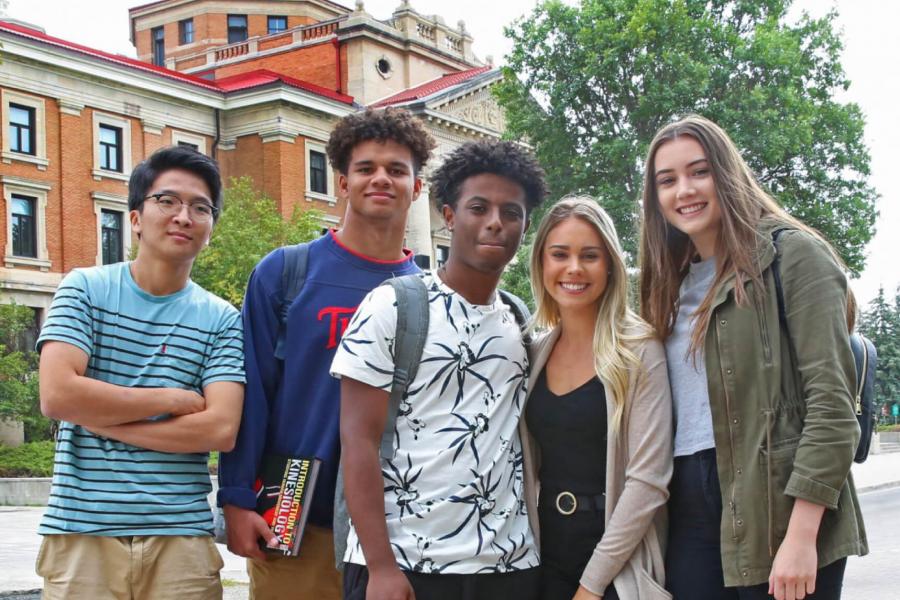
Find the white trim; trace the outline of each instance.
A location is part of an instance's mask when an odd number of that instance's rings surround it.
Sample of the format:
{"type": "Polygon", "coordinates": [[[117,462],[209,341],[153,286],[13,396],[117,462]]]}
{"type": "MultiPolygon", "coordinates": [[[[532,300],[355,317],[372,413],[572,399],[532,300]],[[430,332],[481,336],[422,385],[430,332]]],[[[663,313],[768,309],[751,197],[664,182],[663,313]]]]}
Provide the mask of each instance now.
{"type": "Polygon", "coordinates": [[[122,227],[121,231],[123,250],[123,260],[128,260],[131,250],[132,235],[129,214],[127,197],[100,192],[92,192],[91,196],[93,201],[96,219],[97,251],[95,262],[98,266],[103,264],[102,249],[102,218],[101,214],[103,210],[118,212],[122,215],[122,227]]]}
{"type": "Polygon", "coordinates": [[[202,136],[173,129],[171,136],[171,145],[176,146],[180,143],[184,143],[191,144],[197,147],[198,151],[203,154],[207,154],[206,138],[202,136]]]}
{"type": "Polygon", "coordinates": [[[46,148],[46,122],[45,101],[41,98],[6,89],[2,89],[2,153],[0,153],[3,163],[10,164],[14,161],[35,164],[39,170],[46,170],[49,163],[46,148]],[[10,102],[34,109],[35,151],[34,155],[12,151],[10,144],[10,121],[9,108],[10,102]]]}
{"type": "Polygon", "coordinates": [[[10,176],[2,176],[3,193],[6,209],[6,237],[7,241],[4,253],[4,262],[6,267],[23,266],[34,266],[39,267],[41,271],[48,271],[51,265],[47,246],[46,219],[47,194],[51,187],[48,183],[10,176]],[[13,254],[12,217],[11,219],[12,198],[14,194],[35,199],[35,221],[37,258],[14,256],[13,254]]]}
{"type": "Polygon", "coordinates": [[[95,180],[106,178],[128,181],[133,167],[131,141],[131,120],[118,116],[112,115],[94,110],[92,122],[93,152],[94,157],[92,174],[95,180]],[[118,128],[122,131],[121,139],[122,147],[121,152],[122,172],[101,169],[99,130],[101,124],[118,128]]]}
{"type": "Polygon", "coordinates": [[[319,142],[314,140],[305,139],[305,179],[306,183],[305,195],[308,202],[315,200],[327,202],[332,207],[336,205],[337,200],[334,189],[334,170],[328,158],[325,144],[319,142]],[[311,189],[311,179],[310,158],[311,151],[319,152],[325,156],[326,184],[326,193],[316,192],[311,189]]]}

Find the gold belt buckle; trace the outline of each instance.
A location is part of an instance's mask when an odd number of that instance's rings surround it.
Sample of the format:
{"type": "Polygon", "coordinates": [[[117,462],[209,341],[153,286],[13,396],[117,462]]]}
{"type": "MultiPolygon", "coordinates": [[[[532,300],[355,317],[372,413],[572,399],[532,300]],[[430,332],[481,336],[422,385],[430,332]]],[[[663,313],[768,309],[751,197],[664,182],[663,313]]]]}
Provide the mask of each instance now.
{"type": "Polygon", "coordinates": [[[577,509],[577,500],[574,494],[568,491],[563,491],[556,496],[556,507],[559,513],[567,516],[573,514],[577,509]],[[571,508],[567,510],[561,506],[561,500],[566,499],[571,500],[571,508]]]}

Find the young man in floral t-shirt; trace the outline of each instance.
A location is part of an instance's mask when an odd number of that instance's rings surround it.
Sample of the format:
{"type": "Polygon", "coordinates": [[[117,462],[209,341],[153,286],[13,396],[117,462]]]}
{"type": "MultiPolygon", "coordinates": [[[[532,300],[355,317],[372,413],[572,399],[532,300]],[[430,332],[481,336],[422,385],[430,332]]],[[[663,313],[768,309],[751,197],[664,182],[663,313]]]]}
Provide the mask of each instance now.
{"type": "Polygon", "coordinates": [[[518,600],[536,597],[538,555],[524,509],[521,443],[516,429],[528,384],[528,360],[519,327],[510,308],[501,301],[496,290],[503,269],[516,253],[528,224],[528,214],[545,196],[543,173],[532,157],[513,143],[493,141],[466,144],[451,154],[432,177],[431,195],[444,217],[452,238],[448,262],[436,272],[422,274],[429,298],[429,328],[418,372],[408,389],[408,408],[397,418],[394,459],[382,461],[379,454],[394,366],[392,352],[397,319],[394,288],[382,285],[366,297],[344,335],[332,366],[332,374],[341,378],[341,436],[346,497],[352,523],[345,560],[344,599],[421,598],[514,598],[518,600]]]}

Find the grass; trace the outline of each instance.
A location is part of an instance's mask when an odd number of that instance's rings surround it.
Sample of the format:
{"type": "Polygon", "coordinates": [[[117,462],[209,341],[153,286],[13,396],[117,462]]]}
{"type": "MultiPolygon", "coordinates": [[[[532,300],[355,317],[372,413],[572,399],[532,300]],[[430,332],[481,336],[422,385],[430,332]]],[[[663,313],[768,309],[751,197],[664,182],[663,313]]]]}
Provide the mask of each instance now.
{"type": "Polygon", "coordinates": [[[248,583],[226,578],[222,580],[222,586],[226,588],[231,587],[244,587],[248,586],[248,583]]]}

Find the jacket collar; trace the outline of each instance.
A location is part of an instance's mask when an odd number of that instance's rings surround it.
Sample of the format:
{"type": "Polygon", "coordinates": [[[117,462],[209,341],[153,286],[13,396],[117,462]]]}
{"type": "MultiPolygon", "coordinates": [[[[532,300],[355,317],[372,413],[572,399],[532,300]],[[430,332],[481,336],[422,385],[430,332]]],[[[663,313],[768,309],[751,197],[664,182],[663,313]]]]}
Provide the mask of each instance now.
{"type": "MultiPolygon", "coordinates": [[[[772,237],[774,232],[779,229],[789,228],[788,224],[771,217],[763,217],[757,227],[757,254],[761,272],[765,272],[771,266],[774,261],[776,253],[772,237]]],[[[735,288],[736,276],[732,273],[725,278],[719,286],[714,299],[713,306],[717,306],[725,301],[728,295],[735,288]]]]}

